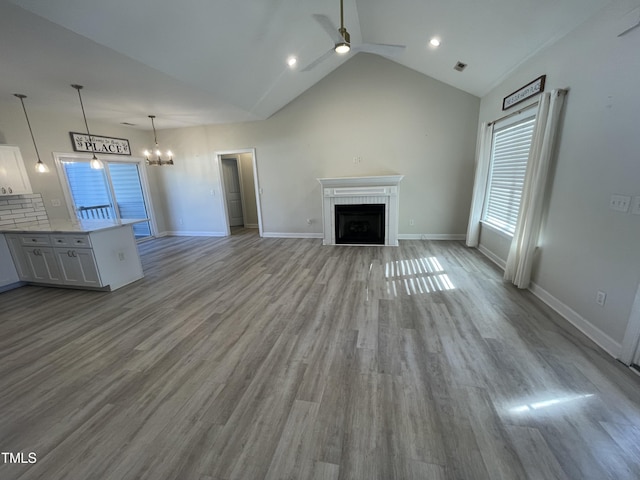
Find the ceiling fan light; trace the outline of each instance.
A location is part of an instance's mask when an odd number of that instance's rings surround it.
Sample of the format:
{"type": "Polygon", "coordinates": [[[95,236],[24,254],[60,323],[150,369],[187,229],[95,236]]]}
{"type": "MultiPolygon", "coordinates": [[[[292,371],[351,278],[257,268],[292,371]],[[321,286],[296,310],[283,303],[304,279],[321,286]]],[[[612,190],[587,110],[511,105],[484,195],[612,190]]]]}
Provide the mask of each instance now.
{"type": "Polygon", "coordinates": [[[350,47],[349,43],[343,42],[341,43],[337,43],[334,48],[335,52],[339,54],[345,54],[349,52],[350,51],[350,47]]]}

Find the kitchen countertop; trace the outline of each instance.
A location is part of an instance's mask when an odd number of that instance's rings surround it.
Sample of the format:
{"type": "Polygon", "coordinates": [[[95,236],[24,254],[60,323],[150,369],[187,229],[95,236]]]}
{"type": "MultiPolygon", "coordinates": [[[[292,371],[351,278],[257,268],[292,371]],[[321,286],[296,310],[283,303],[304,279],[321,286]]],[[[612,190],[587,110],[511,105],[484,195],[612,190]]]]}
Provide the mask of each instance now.
{"type": "Polygon", "coordinates": [[[50,226],[35,225],[33,226],[4,226],[0,227],[0,233],[89,233],[101,230],[120,227],[148,221],[150,219],[123,219],[118,221],[110,220],[49,220],[50,226]]]}

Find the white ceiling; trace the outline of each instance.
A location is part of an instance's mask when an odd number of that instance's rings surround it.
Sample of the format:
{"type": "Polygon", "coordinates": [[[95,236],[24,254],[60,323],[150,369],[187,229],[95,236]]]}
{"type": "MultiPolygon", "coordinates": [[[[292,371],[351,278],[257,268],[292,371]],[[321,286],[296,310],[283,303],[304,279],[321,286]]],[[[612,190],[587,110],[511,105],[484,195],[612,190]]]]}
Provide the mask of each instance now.
{"type": "MultiPolygon", "coordinates": [[[[78,113],[77,96],[70,83],[84,84],[83,97],[88,117],[116,123],[128,122],[149,130],[148,114],[156,114],[158,128],[266,119],[350,58],[336,54],[308,73],[299,70],[333,47],[331,39],[312,17],[312,13],[328,15],[337,26],[339,22],[339,0],[49,0],[0,0],[0,103],[18,102],[11,93],[25,93],[29,106],[78,113]],[[285,62],[290,55],[298,57],[298,68],[290,69],[285,62]]],[[[353,42],[407,44],[405,52],[393,61],[480,97],[526,59],[568,33],[612,0],[345,0],[345,23],[353,42]],[[464,73],[452,70],[457,60],[469,64],[464,73]],[[427,44],[434,35],[443,41],[437,50],[427,44]]]]}

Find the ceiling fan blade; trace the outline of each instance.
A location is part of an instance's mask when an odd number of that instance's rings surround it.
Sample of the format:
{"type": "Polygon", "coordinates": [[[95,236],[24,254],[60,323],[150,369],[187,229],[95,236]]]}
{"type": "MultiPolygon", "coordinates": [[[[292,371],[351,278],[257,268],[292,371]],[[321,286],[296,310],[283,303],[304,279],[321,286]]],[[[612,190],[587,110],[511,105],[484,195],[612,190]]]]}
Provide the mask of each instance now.
{"type": "Polygon", "coordinates": [[[403,45],[379,44],[364,43],[366,44],[352,45],[352,52],[362,52],[375,54],[387,57],[395,57],[400,55],[407,47],[403,45]]]}
{"type": "Polygon", "coordinates": [[[334,43],[339,43],[344,42],[343,38],[340,34],[337,27],[335,27],[331,20],[325,15],[319,14],[312,14],[313,18],[319,23],[332,39],[334,43]]]}
{"type": "Polygon", "coordinates": [[[309,71],[311,70],[319,64],[334,55],[334,50],[333,48],[327,51],[327,52],[311,63],[302,69],[300,70],[303,72],[309,71]]]}

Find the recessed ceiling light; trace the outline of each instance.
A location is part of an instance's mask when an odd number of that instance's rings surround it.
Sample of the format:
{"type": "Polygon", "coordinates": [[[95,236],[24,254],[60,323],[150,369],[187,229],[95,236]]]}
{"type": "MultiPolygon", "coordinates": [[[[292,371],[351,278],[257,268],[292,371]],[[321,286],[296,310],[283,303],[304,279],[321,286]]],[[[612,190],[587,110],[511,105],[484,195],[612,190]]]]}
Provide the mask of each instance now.
{"type": "Polygon", "coordinates": [[[297,58],[292,56],[287,59],[287,65],[288,63],[289,67],[293,67],[295,66],[297,62],[297,58]]]}
{"type": "Polygon", "coordinates": [[[438,38],[435,37],[431,39],[429,43],[430,43],[431,46],[436,47],[440,46],[441,42],[438,38]]]}

